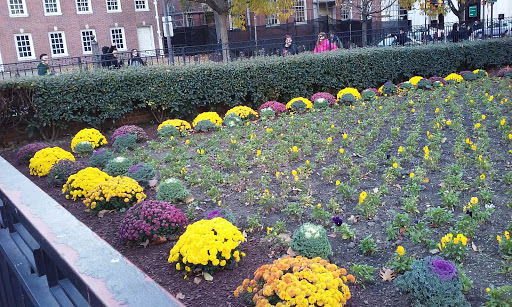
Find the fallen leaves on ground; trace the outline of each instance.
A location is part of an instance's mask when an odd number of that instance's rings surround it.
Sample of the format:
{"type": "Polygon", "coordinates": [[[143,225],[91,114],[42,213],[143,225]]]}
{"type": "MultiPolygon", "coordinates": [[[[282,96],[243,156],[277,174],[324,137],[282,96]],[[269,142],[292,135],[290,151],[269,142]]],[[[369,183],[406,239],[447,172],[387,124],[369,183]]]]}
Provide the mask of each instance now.
{"type": "Polygon", "coordinates": [[[395,274],[394,270],[384,267],[380,270],[379,275],[383,281],[392,281],[396,276],[396,272],[395,274]]]}

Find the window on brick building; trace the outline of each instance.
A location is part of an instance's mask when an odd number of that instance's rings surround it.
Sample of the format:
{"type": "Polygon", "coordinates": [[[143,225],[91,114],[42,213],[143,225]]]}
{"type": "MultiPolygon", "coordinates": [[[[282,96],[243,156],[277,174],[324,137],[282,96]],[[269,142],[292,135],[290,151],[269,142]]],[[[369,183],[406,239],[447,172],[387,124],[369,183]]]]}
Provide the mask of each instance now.
{"type": "Polygon", "coordinates": [[[79,14],[83,14],[92,13],[92,8],[90,0],[76,0],[76,5],[77,13],[79,14]]]}
{"type": "Polygon", "coordinates": [[[82,49],[84,54],[92,54],[93,52],[91,44],[92,40],[93,41],[92,37],[94,36],[95,37],[96,36],[95,31],[94,29],[90,29],[86,30],[81,30],[81,35],[82,49]]]}
{"type": "Polygon", "coordinates": [[[294,12],[295,22],[298,23],[305,22],[307,21],[306,10],[306,4],[305,0],[295,0],[294,3],[294,12]]]}
{"type": "Polygon", "coordinates": [[[9,6],[9,13],[10,17],[24,17],[28,16],[25,0],[8,0],[9,6]]]}
{"type": "Polygon", "coordinates": [[[135,11],[149,11],[149,7],[148,2],[147,0],[134,0],[135,6],[135,11]]]}
{"type": "Polygon", "coordinates": [[[31,34],[16,34],[15,37],[15,41],[18,59],[19,60],[29,60],[34,59],[36,58],[34,54],[32,37],[31,34]]]}
{"type": "Polygon", "coordinates": [[[119,0],[106,0],[107,12],[121,12],[121,4],[119,0]]]}
{"type": "Polygon", "coordinates": [[[266,25],[269,26],[279,25],[279,20],[278,20],[276,15],[268,15],[270,16],[266,16],[266,25]]]}
{"type": "Polygon", "coordinates": [[[60,1],[58,0],[44,0],[43,3],[44,5],[45,15],[59,15],[61,14],[60,1]]]}
{"type": "Polygon", "coordinates": [[[342,20],[350,19],[352,18],[351,14],[352,10],[352,5],[351,7],[352,2],[351,1],[347,3],[343,3],[341,6],[340,15],[342,20]]]}
{"type": "Polygon", "coordinates": [[[52,56],[67,56],[68,54],[64,32],[60,31],[56,31],[58,32],[50,32],[48,33],[49,37],[50,47],[52,56]]]}
{"type": "Polygon", "coordinates": [[[110,29],[111,33],[111,40],[112,44],[116,44],[118,50],[126,50],[125,36],[124,32],[124,28],[120,27],[118,28],[112,28],[110,29]]]}

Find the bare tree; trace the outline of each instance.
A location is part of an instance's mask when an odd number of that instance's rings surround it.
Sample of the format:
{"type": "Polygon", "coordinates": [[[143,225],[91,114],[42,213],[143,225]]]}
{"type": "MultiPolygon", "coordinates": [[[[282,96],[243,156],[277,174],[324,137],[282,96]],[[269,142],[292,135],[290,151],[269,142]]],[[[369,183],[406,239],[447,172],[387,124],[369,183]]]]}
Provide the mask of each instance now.
{"type": "Polygon", "coordinates": [[[395,4],[398,0],[342,0],[337,2],[337,3],[356,10],[360,13],[362,22],[362,45],[367,47],[367,21],[374,15],[382,12],[386,10],[395,4]]]}

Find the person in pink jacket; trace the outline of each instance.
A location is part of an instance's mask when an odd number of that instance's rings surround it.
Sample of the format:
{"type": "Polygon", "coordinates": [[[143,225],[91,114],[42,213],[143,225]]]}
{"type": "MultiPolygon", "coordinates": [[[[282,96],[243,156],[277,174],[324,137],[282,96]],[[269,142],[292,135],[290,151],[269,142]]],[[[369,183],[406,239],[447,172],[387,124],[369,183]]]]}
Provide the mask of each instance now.
{"type": "Polygon", "coordinates": [[[325,32],[320,32],[318,35],[318,39],[315,46],[314,53],[320,53],[331,50],[334,50],[338,49],[335,43],[330,43],[325,32]]]}

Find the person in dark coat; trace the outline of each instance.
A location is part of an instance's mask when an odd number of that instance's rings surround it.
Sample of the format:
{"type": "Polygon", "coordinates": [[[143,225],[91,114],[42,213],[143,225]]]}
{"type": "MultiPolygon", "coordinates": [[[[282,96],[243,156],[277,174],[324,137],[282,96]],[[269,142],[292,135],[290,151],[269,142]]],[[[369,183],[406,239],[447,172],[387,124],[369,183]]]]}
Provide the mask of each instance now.
{"type": "Polygon", "coordinates": [[[449,39],[453,42],[455,43],[459,41],[459,35],[458,24],[454,22],[451,33],[449,35],[449,39]]]}
{"type": "Polygon", "coordinates": [[[131,51],[130,58],[128,62],[128,66],[145,66],[145,64],[140,55],[137,49],[132,49],[131,51]]]}
{"type": "Polygon", "coordinates": [[[399,32],[400,33],[396,36],[395,37],[395,41],[400,45],[404,46],[407,40],[407,35],[404,29],[400,29],[399,32]]]}
{"type": "Polygon", "coordinates": [[[124,60],[119,57],[119,51],[116,49],[115,48],[112,52],[112,56],[110,68],[117,69],[121,68],[124,64],[124,60]]]}
{"type": "Polygon", "coordinates": [[[282,56],[294,55],[299,53],[299,51],[296,45],[292,43],[292,39],[290,35],[285,35],[285,41],[284,45],[280,48],[280,52],[279,55],[282,56]]]}
{"type": "Polygon", "coordinates": [[[114,44],[113,43],[110,47],[106,46],[102,47],[101,63],[102,67],[107,68],[108,68],[113,65],[114,59],[113,52],[116,48],[116,45],[114,44]]]}

